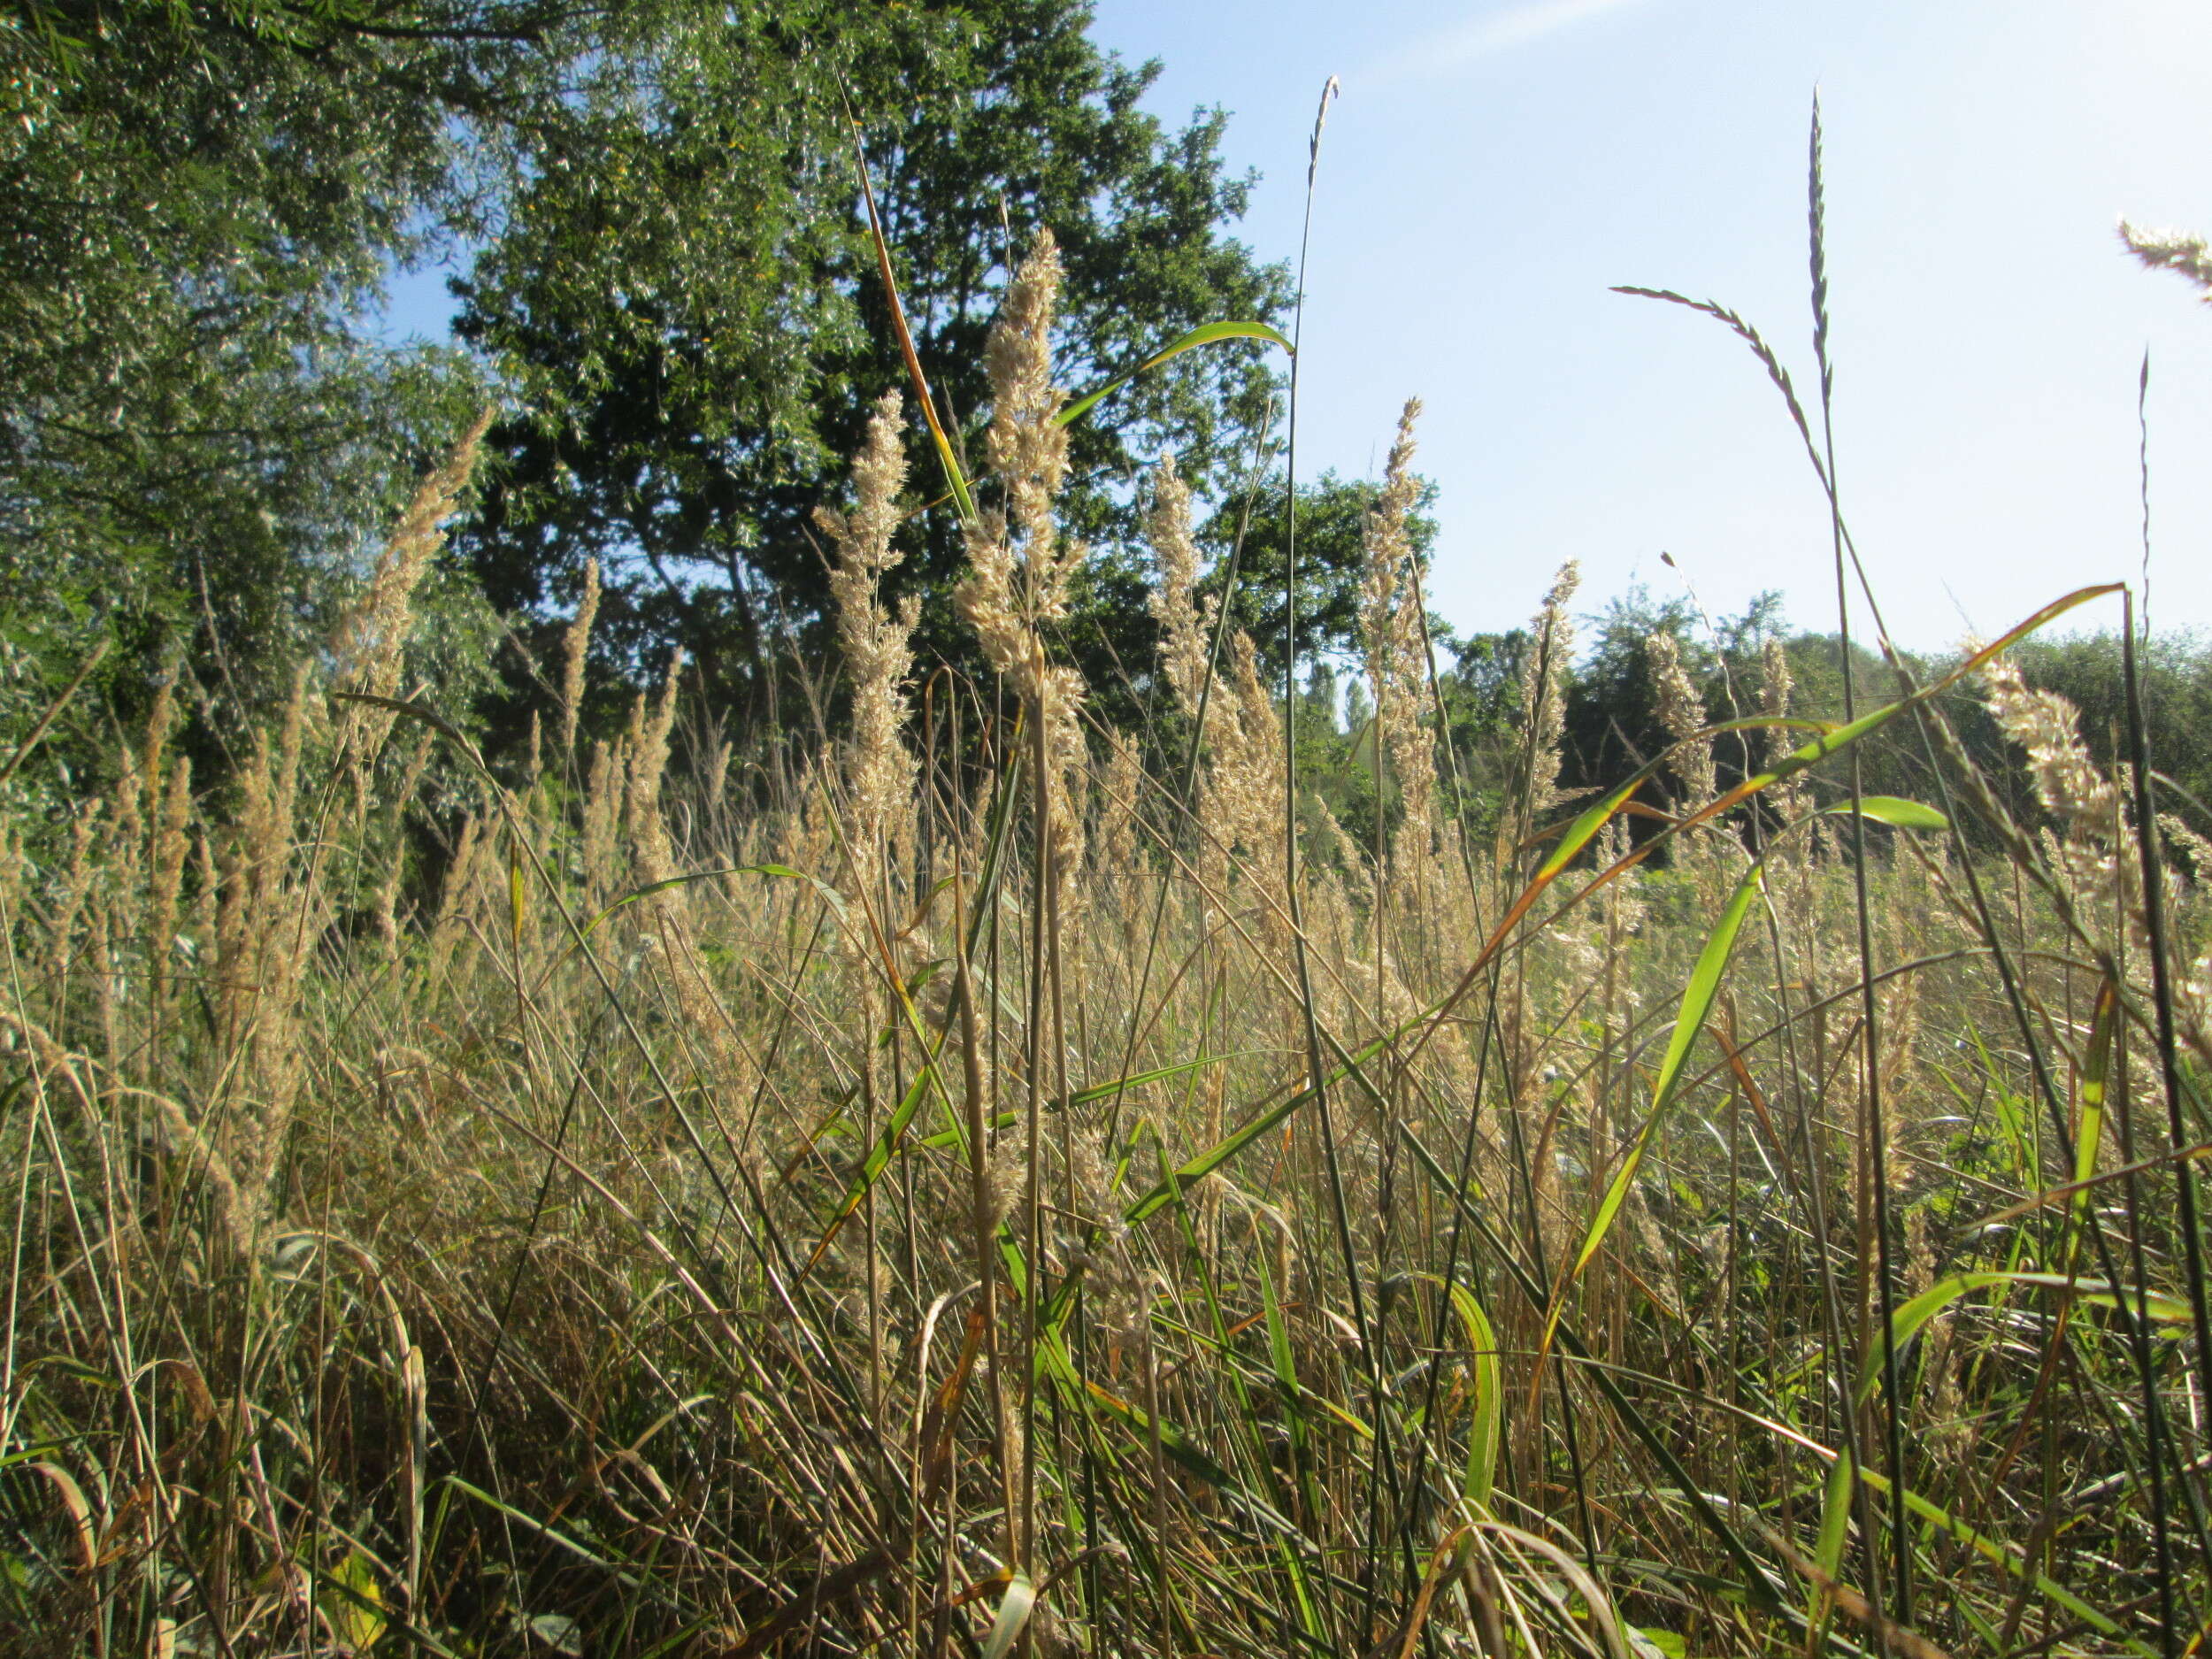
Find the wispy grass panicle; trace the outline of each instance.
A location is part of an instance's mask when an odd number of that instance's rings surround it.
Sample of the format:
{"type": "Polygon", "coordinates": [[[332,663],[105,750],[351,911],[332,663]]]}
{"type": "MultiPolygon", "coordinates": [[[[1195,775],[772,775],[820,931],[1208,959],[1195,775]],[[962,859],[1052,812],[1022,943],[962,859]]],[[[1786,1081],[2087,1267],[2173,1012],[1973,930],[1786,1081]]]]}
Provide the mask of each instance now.
{"type": "Polygon", "coordinates": [[[388,698],[397,691],[404,649],[412,631],[412,598],[431,562],[444,545],[445,526],[472,478],[482,441],[496,411],[488,406],[471,422],[441,465],[425,476],[388,541],[364,593],[342,618],[329,643],[339,686],[388,698]]]}
{"type": "Polygon", "coordinates": [[[672,652],[657,697],[649,704],[641,692],[634,703],[630,733],[626,743],[626,776],[624,800],[624,821],[651,881],[661,881],[674,874],[673,856],[663,812],[663,792],[671,757],[671,742],[678,711],[678,697],[686,657],[680,648],[672,652]]]}
{"type": "Polygon", "coordinates": [[[586,562],[582,588],[574,614],[562,635],[562,678],[559,702],[559,746],[564,758],[573,752],[585,686],[590,639],[602,596],[599,561],[595,557],[586,562]]]}
{"type": "Polygon", "coordinates": [[[1066,474],[1068,433],[1054,420],[1064,396],[1052,383],[1050,332],[1064,268],[1050,233],[1045,231],[1018,272],[987,341],[987,363],[994,409],[985,446],[1005,496],[1005,507],[964,526],[972,572],[956,592],[956,601],[995,669],[1013,680],[1024,697],[1041,698],[1042,668],[1039,630],[1065,617],[1069,581],[1083,549],[1061,535],[1053,508],[1066,474]]]}
{"type": "Polygon", "coordinates": [[[2078,731],[2078,711],[2069,700],[2055,693],[2030,688],[2014,660],[2001,656],[1987,664],[1981,673],[1985,702],[2001,730],[2024,750],[2039,803],[2072,834],[2110,844],[2122,810],[2120,791],[2093,759],[2078,731]]]}
{"type": "Polygon", "coordinates": [[[1573,649],[1574,628],[1569,608],[1581,580],[1578,561],[1563,564],[1531,624],[1531,638],[1521,668],[1520,695],[1525,759],[1521,807],[1526,818],[1524,833],[1530,832],[1561,803],[1558,782],[1562,764],[1561,743],[1564,729],[1564,695],[1573,649]]]}
{"type": "Polygon", "coordinates": [[[918,601],[910,597],[895,611],[886,607],[881,592],[884,574],[903,560],[893,540],[901,518],[897,499],[907,478],[901,397],[895,389],[880,397],[869,421],[864,446],[852,465],[855,504],[849,514],[818,507],[815,518],[833,545],[830,583],[839,635],[852,685],[851,726],[847,768],[852,841],[872,861],[879,856],[887,831],[910,806],[917,764],[903,734],[909,714],[906,683],[912,663],[910,640],[919,617],[918,601]]]}
{"type": "Polygon", "coordinates": [[[1183,714],[1196,718],[1209,665],[1209,643],[1213,608],[1199,594],[1200,559],[1191,525],[1191,493],[1171,455],[1163,457],[1153,472],[1153,500],[1146,518],[1148,541],[1155,560],[1156,580],[1148,598],[1148,608],[1159,625],[1161,668],[1183,714]]]}
{"type": "Polygon", "coordinates": [[[1361,624],[1379,755],[1386,754],[1401,807],[1397,846],[1403,872],[1417,886],[1423,886],[1434,854],[1436,768],[1420,572],[1408,522],[1419,495],[1420,481],[1412,470],[1420,401],[1409,398],[1402,411],[1378,499],[1363,526],[1361,624]]]}
{"type": "Polygon", "coordinates": [[[1222,720],[1211,804],[1219,813],[1218,820],[1206,828],[1242,857],[1241,872],[1255,886],[1263,935],[1282,946],[1288,944],[1286,853],[1278,828],[1287,783],[1282,756],[1283,725],[1272,697],[1259,672],[1256,649],[1249,635],[1239,629],[1229,638],[1228,689],[1233,694],[1234,718],[1222,720]]]}
{"type": "Polygon", "coordinates": [[[1682,660],[1680,643],[1674,633],[1661,629],[1647,640],[1648,660],[1656,695],[1656,711],[1662,726],[1675,745],[1669,764],[1682,791],[1679,804],[1684,810],[1695,810],[1712,800],[1717,793],[1716,764],[1710,739],[1701,736],[1709,721],[1704,700],[1682,660]]]}
{"type": "Polygon", "coordinates": [[[2203,291],[2199,297],[2212,304],[2212,248],[2202,236],[2182,231],[2139,227],[2123,218],[2118,226],[2118,234],[2124,245],[2147,268],[2170,270],[2203,291]]]}
{"type": "Polygon", "coordinates": [[[1064,875],[1074,868],[1081,846],[1080,819],[1070,803],[1080,783],[1082,680],[1072,669],[1048,658],[1046,632],[1066,616],[1071,580],[1086,550],[1061,533],[1054,512],[1067,466],[1068,433],[1055,419],[1065,399],[1052,381],[1050,334],[1064,270],[1056,242],[1047,230],[1022,263],[988,336],[986,355],[994,408],[986,449],[1005,495],[1005,506],[963,525],[970,572],[955,591],[956,606],[974,632],[990,665],[1008,680],[1040,731],[1041,751],[1060,778],[1048,810],[1056,864],[1064,875]]]}

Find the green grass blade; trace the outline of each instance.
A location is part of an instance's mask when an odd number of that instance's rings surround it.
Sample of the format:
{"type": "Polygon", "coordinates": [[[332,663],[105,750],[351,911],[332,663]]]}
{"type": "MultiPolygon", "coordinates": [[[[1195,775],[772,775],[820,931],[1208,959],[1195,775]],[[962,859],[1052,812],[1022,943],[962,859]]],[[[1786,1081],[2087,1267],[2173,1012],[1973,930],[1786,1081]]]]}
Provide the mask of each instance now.
{"type": "Polygon", "coordinates": [[[1489,1509],[1502,1439],[1503,1386],[1496,1340],[1490,1321],[1471,1290],[1454,1282],[1447,1286],[1450,1301],[1466,1333],[1470,1348],[1470,1371],[1474,1401],[1462,1496],[1475,1515],[1486,1516],[1489,1509]]]}
{"type": "Polygon", "coordinates": [[[1101,401],[1148,371],[1197,346],[1224,340],[1253,339],[1277,344],[1287,351],[1294,350],[1289,340],[1271,326],[1257,321],[1231,320],[1203,325],[1186,334],[1131,371],[1079,397],[1055,416],[1054,425],[1067,426],[1080,418],[1101,401]]]}
{"type": "MultiPolygon", "coordinates": [[[[1949,820],[1944,814],[1920,803],[1893,796],[1866,795],[1855,802],[1856,815],[1894,828],[1941,831],[1949,828],[1949,820]]],[[[1855,803],[1845,802],[1822,810],[1822,815],[1852,815],[1855,803]]]]}
{"type": "MultiPolygon", "coordinates": [[[[2068,1293],[2094,1307],[2119,1307],[2122,1299],[2104,1281],[2079,1279],[2062,1273],[1993,1270],[1963,1273],[1944,1279],[1896,1309],[1887,1338],[1876,1338],[1854,1398],[1862,1405],[1870,1396],[1882,1374],[1886,1342],[1902,1347],[1931,1318],[1962,1296],[1978,1289],[2015,1285],[2068,1293]]],[[[2139,1296],[2130,1292],[2126,1299],[2131,1310],[2150,1322],[2176,1325],[2191,1320],[2189,1307],[2183,1300],[2153,1292],[2139,1296]]]]}
{"type": "Polygon", "coordinates": [[[1842,1558],[1848,1537],[1850,1511],[1855,1480],[1854,1462],[1847,1455],[1839,1455],[1832,1467],[1825,1486],[1821,1525],[1815,1549],[1815,1563],[1831,1579],[1840,1578],[1842,1558]]]}
{"type": "MultiPolygon", "coordinates": [[[[1292,1094],[1243,1125],[1215,1146],[1175,1170],[1171,1180],[1160,1182],[1132,1203],[1124,1212],[1124,1219],[1133,1225],[1144,1221],[1173,1199],[1176,1187],[1200,1179],[1233,1160],[1268,1131],[1282,1124],[1315,1096],[1317,1091],[1311,1085],[1292,1094]]],[[[1377,1040],[1361,1050],[1357,1060],[1371,1059],[1416,1021],[1411,1021],[1389,1036],[1377,1040]]],[[[1340,1080],[1351,1068],[1340,1067],[1328,1075],[1330,1084],[1340,1080]]]]}
{"type": "Polygon", "coordinates": [[[1030,1578],[1017,1570],[1012,1575],[982,1650],[982,1659],[1003,1659],[1012,1649],[1027,1622],[1036,1597],[1030,1578]]]}
{"type": "Polygon", "coordinates": [[[2086,1217],[2090,1194],[2087,1187],[2094,1177],[2101,1144],[2109,1071],[2118,1020],[2119,1004],[2116,987],[2109,977],[2101,985],[2093,1016],[2091,1037],[2084,1059],[2081,1079],[2081,1116],[2077,1135],[2073,1184],[2082,1188],[2070,1207],[2066,1261],[2070,1266],[2086,1217]]]}
{"type": "Polygon", "coordinates": [[[1689,1055],[1716,999],[1736,941],[1754,901],[1763,889],[1763,864],[1755,864],[1740,882],[1700,955],[1682,999],[1677,1020],[1655,1083],[1653,1106],[1593,1219],[1568,1277],[1570,1282],[1582,1272],[1602,1243],[1622,1208],[1649,1141],[1663,1120],[1683,1080],[1689,1055]]]}

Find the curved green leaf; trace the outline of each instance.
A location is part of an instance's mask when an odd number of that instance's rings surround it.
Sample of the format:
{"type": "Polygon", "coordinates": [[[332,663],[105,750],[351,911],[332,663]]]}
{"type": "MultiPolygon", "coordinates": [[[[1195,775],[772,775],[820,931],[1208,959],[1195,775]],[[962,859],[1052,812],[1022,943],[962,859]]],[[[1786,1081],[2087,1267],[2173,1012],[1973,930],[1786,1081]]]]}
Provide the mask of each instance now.
{"type": "Polygon", "coordinates": [[[1650,1140],[1665,1117],[1683,1080],[1691,1049],[1716,999],[1734,945],[1754,900],[1763,889],[1763,864],[1755,864],[1740,883],[1713,933],[1709,937],[1686,987],[1673,1031],[1656,1077],[1652,1110],[1611,1183],[1589,1228],[1569,1275],[1570,1282],[1586,1267],[1618,1215],[1650,1140]]]}
{"type": "Polygon", "coordinates": [[[2080,1188],[2069,1210],[2067,1264],[2073,1264],[2074,1250],[2086,1217],[2090,1194],[2087,1188],[2093,1178],[2101,1137],[2105,1105],[2119,1008],[2116,989],[2108,977],[2101,985],[2093,1016],[2091,1035],[2081,1073],[2081,1117],[2077,1136],[2072,1184],[2080,1188]]]}
{"type": "Polygon", "coordinates": [[[1851,1502],[1855,1492],[1855,1466],[1847,1455],[1838,1455],[1825,1483],[1822,1519],[1815,1552],[1815,1563],[1831,1580],[1840,1578],[1843,1555],[1847,1542],[1851,1502]]]}
{"type": "MultiPolygon", "coordinates": [[[[1990,1270],[1959,1274],[1940,1281],[1894,1310],[1887,1340],[1901,1347],[1939,1312],[1970,1291],[2002,1285],[2018,1285],[2070,1293],[2095,1307],[2118,1307],[2123,1298],[2104,1281],[2076,1279],[2065,1274],[2037,1271],[1990,1270]]],[[[2179,1299],[2156,1293],[2139,1294],[2131,1291],[2124,1296],[2128,1306],[2144,1318],[2158,1323],[2178,1324],[2191,1320],[2190,1308],[2179,1299]]],[[[1862,1404],[1870,1397],[1883,1375],[1886,1340],[1878,1337],[1870,1350],[1855,1397],[1862,1404]]]]}
{"type": "Polygon", "coordinates": [[[1028,1619],[1036,1597],[1029,1578],[1017,1570],[1013,1574],[982,1650],[984,1659],[1002,1659],[1012,1648],[1028,1619]]]}
{"type": "Polygon", "coordinates": [[[1468,1288],[1454,1282],[1447,1286],[1451,1302],[1467,1334],[1470,1348],[1474,1420],[1469,1436],[1467,1458],[1463,1484],[1463,1498],[1478,1516],[1487,1516],[1502,1439],[1502,1379],[1494,1332],[1481,1305],[1468,1288]]]}
{"type": "Polygon", "coordinates": [[[1257,339],[1279,345],[1287,351],[1295,350],[1289,340],[1271,326],[1257,321],[1233,320],[1206,324],[1186,334],[1135,368],[1079,397],[1056,415],[1054,424],[1065,426],[1080,418],[1097,403],[1143,373],[1197,346],[1229,339],[1257,339]]]}
{"type": "MultiPolygon", "coordinates": [[[[1895,828],[1939,831],[1949,828],[1949,820],[1944,814],[1922,803],[1897,797],[1880,795],[1863,795],[1855,803],[1857,816],[1895,828]]],[[[1822,810],[1822,815],[1850,815],[1854,810],[1854,803],[1845,802],[1822,810]]]]}

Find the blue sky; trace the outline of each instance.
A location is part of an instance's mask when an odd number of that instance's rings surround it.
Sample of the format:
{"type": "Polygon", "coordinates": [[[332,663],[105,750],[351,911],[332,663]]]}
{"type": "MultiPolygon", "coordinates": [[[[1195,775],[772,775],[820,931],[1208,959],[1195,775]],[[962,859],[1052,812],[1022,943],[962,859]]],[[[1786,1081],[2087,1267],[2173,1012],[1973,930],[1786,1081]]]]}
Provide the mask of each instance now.
{"type": "Polygon", "coordinates": [[[2212,229],[2212,6],[2197,0],[1486,0],[1456,4],[1388,0],[1102,0],[1094,36],[1125,57],[1164,62],[1150,107],[1174,120],[1202,104],[1230,111],[1229,157],[1264,174],[1243,234],[1270,257],[1295,252],[1308,127],[1325,77],[1342,81],[1325,139],[1309,285],[1302,446],[1313,463],[1364,474],[1379,465],[1403,398],[1425,398],[1421,466],[1441,488],[1434,606],[1462,628],[1505,627],[1527,616],[1562,558],[1582,560],[1587,607],[1639,579],[1663,595],[1688,580],[1716,616],[1773,587],[1799,626],[1833,626],[1825,507],[1780,403],[1749,353],[1710,321],[1607,291],[1615,282],[1671,288],[1738,308],[1783,351],[1802,390],[1813,388],[1805,232],[1805,126],[1816,84],[1824,107],[1839,480],[1846,509],[1893,632],[1908,646],[1942,648],[1971,628],[1991,635],[2072,587],[2136,575],[2141,559],[2134,394],[2141,353],[2151,349],[2152,611],[2156,626],[2212,626],[2212,314],[2177,278],[2141,271],[2118,250],[2115,220],[2212,229]]]}
{"type": "MultiPolygon", "coordinates": [[[[1999,631],[2072,587],[2136,576],[2141,561],[2135,392],[2140,355],[2151,349],[2152,617],[2157,626],[2212,628],[2212,313],[2175,277],[2139,270],[2117,247],[2116,219],[2212,231],[2212,7],[2199,0],[1100,0],[1094,36],[1127,58],[1164,61],[1149,107],[1173,123],[1203,104],[1227,110],[1230,164],[1263,175],[1241,234],[1266,258],[1295,255],[1308,129],[1325,79],[1342,82],[1326,134],[1309,283],[1301,465],[1367,475],[1379,466],[1404,397],[1425,399],[1420,467],[1440,486],[1433,606],[1462,630],[1509,627],[1527,617],[1562,559],[1582,560],[1586,610],[1640,580],[1664,596],[1689,584],[1717,617],[1775,588],[1799,626],[1834,625],[1825,509],[1779,401],[1748,352],[1710,321],[1607,291],[1616,282],[1672,288],[1740,310],[1812,389],[1806,271],[1804,138],[1814,87],[1824,101],[1839,464],[1845,507],[1896,636],[1925,649],[1999,631]]],[[[394,322],[442,332],[442,273],[403,283],[394,322]]]]}

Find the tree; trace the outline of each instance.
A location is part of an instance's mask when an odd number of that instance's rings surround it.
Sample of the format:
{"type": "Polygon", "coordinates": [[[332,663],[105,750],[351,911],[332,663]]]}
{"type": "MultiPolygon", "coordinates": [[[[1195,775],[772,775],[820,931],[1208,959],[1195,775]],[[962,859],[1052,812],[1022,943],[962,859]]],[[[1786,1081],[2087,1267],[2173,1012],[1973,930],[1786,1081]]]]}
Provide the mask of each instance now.
{"type": "MultiPolygon", "coordinates": [[[[1164,341],[1207,320],[1273,316],[1286,303],[1286,278],[1224,234],[1244,204],[1247,184],[1221,172],[1218,112],[1171,134],[1136,106],[1157,66],[1125,66],[1087,39],[1089,7],[1074,0],[983,0],[961,7],[666,6],[582,69],[568,99],[526,137],[511,210],[460,290],[463,332],[511,374],[527,411],[494,434],[506,464],[467,542],[488,594],[504,610],[542,613],[570,600],[587,557],[602,560],[609,659],[632,672],[680,645],[722,701],[741,704],[762,695],[786,631],[814,640],[826,589],[807,515],[833,497],[872,398],[905,380],[856,181],[850,100],[915,342],[948,422],[973,455],[987,400],[982,345],[1010,261],[1048,225],[1066,262],[1058,378],[1078,388],[1133,366],[1164,341]]],[[[1271,372],[1258,348],[1234,344],[1187,354],[1102,403],[1075,428],[1066,516],[1078,534],[1106,546],[1090,585],[1102,608],[1122,610],[1139,467],[1169,447],[1200,488],[1218,484],[1266,419],[1271,372]]],[[[917,522],[900,588],[941,600],[964,557],[948,514],[917,522]]],[[[964,661],[967,648],[945,603],[925,606],[921,654],[964,661]]],[[[915,479],[941,476],[917,421],[915,479]]]]}
{"type": "MultiPolygon", "coordinates": [[[[1302,663],[1329,654],[1348,660],[1359,653],[1361,584],[1364,576],[1366,518],[1378,500],[1379,487],[1371,480],[1348,480],[1330,470],[1299,487],[1297,524],[1298,583],[1296,651],[1302,663]]],[[[1243,534],[1235,594],[1229,605],[1232,623],[1252,635],[1262,666],[1272,683],[1279,683],[1284,670],[1284,642],[1288,621],[1285,603],[1289,527],[1286,511],[1286,480],[1279,471],[1267,478],[1248,503],[1241,496],[1225,501],[1202,528],[1202,539],[1216,557],[1203,590],[1218,596],[1226,573],[1228,554],[1243,534]]],[[[1435,502],[1435,488],[1425,481],[1407,528],[1415,551],[1425,562],[1434,545],[1438,525],[1429,512],[1435,502]]]]}
{"type": "Polygon", "coordinates": [[[472,413],[482,390],[457,355],[388,349],[360,321],[388,274],[471,219],[473,196],[461,121],[535,81],[551,8],[445,0],[314,4],[273,0],[19,0],[0,14],[0,42],[11,61],[0,108],[0,634],[55,683],[102,637],[123,647],[109,658],[110,696],[127,706],[154,674],[179,664],[207,697],[235,711],[260,705],[288,680],[288,664],[312,644],[417,472],[472,413]]]}
{"type": "Polygon", "coordinates": [[[1613,785],[1663,749],[1671,741],[1660,722],[1649,643],[1655,634],[1666,634],[1674,640],[1685,667],[1701,687],[1717,677],[1715,655],[1697,638],[1695,610],[1686,598],[1659,600],[1640,584],[1610,600],[1595,618],[1587,650],[1574,670],[1565,703],[1562,781],[1570,789],[1613,785]]]}

